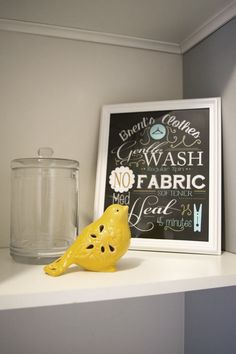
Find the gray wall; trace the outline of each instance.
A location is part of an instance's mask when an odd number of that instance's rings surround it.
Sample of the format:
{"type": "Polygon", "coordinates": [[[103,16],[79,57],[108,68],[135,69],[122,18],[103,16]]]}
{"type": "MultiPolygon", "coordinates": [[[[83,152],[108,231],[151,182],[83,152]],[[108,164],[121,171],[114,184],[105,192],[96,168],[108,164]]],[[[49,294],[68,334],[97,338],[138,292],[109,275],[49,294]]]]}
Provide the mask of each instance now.
{"type": "Polygon", "coordinates": [[[130,299],[119,301],[111,301],[39,308],[31,309],[1,311],[0,320],[0,350],[1,354],[183,354],[184,348],[184,302],[183,294],[173,294],[144,298],[130,299]]]}
{"type": "MultiPolygon", "coordinates": [[[[235,222],[236,200],[235,175],[236,173],[236,160],[235,156],[236,148],[236,138],[235,136],[236,126],[236,17],[228,23],[188,52],[183,57],[183,76],[184,98],[195,98],[215,96],[222,96],[223,147],[223,167],[224,187],[223,191],[224,203],[223,207],[225,246],[226,250],[236,252],[235,222]]],[[[236,327],[236,287],[231,287],[206,291],[202,291],[187,293],[185,297],[185,354],[234,354],[236,351],[236,339],[235,335],[236,327]]]]}
{"type": "Polygon", "coordinates": [[[223,144],[223,154],[224,202],[223,211],[224,223],[225,249],[232,252],[236,253],[235,221],[236,199],[235,177],[236,173],[236,160],[235,156],[236,146],[236,139],[235,135],[236,129],[236,17],[195,47],[183,55],[183,78],[184,98],[196,98],[218,96],[222,97],[223,144]]]}
{"type": "Polygon", "coordinates": [[[0,154],[1,158],[0,177],[0,247],[9,245],[10,221],[9,215],[10,205],[10,159],[35,156],[40,146],[51,146],[55,152],[55,156],[80,160],[80,227],[82,228],[92,221],[97,157],[98,135],[101,107],[106,104],[182,98],[182,59],[181,55],[92,43],[19,33],[0,31],[0,154]]]}

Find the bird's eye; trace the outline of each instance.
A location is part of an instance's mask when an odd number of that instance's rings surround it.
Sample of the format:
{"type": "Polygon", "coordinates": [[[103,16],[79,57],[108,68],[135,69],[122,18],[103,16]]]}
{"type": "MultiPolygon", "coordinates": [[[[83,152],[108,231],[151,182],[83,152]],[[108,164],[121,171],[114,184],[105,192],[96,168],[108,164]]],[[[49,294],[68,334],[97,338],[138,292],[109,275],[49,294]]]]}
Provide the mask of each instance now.
{"type": "Polygon", "coordinates": [[[119,211],[119,209],[116,209],[117,214],[119,211]]]}

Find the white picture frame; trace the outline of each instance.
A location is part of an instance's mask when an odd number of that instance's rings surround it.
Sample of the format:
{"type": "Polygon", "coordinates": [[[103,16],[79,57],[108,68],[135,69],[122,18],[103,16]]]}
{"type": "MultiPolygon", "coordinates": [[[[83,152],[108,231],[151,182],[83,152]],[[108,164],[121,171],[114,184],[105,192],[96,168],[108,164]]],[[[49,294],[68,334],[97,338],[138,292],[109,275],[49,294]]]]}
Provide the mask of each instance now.
{"type": "Polygon", "coordinates": [[[101,118],[97,170],[94,209],[94,219],[100,217],[108,205],[114,203],[129,204],[129,221],[132,235],[130,249],[160,251],[212,254],[221,254],[221,104],[221,100],[218,96],[213,98],[178,100],[110,105],[103,106],[101,118]]]}

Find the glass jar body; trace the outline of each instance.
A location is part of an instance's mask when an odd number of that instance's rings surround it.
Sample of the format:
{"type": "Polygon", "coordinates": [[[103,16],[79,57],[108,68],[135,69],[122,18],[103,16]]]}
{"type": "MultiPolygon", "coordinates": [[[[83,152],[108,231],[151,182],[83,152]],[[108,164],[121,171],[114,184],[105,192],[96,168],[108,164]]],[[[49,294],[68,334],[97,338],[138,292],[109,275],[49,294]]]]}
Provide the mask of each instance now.
{"type": "Polygon", "coordinates": [[[47,164],[34,166],[30,165],[18,165],[13,163],[12,169],[11,194],[11,228],[10,251],[13,258],[17,261],[26,263],[43,264],[50,262],[63,254],[66,249],[73,243],[78,233],[78,168],[74,167],[67,168],[53,165],[53,167],[47,164]]]}

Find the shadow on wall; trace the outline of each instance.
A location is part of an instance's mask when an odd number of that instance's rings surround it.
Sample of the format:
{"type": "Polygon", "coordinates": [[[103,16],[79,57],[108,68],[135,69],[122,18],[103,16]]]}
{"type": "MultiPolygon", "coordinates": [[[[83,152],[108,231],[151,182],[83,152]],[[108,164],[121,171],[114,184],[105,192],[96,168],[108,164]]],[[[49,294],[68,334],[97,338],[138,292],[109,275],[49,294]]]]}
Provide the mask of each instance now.
{"type": "Polygon", "coordinates": [[[219,29],[214,33],[183,55],[183,86],[184,98],[197,98],[218,96],[222,96],[229,82],[236,67],[236,47],[235,43],[236,31],[236,17],[219,29]]]}
{"type": "Polygon", "coordinates": [[[222,97],[222,117],[223,149],[222,153],[223,159],[223,207],[222,205],[223,215],[222,231],[223,237],[223,249],[236,253],[236,241],[232,238],[234,234],[234,202],[236,195],[233,178],[236,171],[236,165],[230,156],[235,149],[235,136],[233,136],[233,132],[236,128],[235,112],[236,108],[235,92],[236,86],[236,47],[235,43],[236,33],[236,17],[230,21],[207,38],[183,55],[183,86],[184,98],[222,97]]]}

